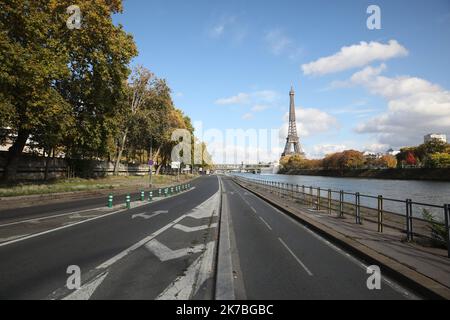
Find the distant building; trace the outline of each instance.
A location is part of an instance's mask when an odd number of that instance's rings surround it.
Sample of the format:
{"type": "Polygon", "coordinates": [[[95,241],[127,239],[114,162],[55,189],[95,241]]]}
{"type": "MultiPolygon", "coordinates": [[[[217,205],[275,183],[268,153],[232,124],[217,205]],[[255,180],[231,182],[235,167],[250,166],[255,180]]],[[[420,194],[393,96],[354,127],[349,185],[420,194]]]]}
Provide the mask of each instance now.
{"type": "Polygon", "coordinates": [[[401,151],[395,150],[394,151],[391,147],[390,149],[386,151],[386,155],[396,156],[401,153],[399,152],[401,151]]]}
{"type": "Polygon", "coordinates": [[[436,139],[446,143],[447,141],[447,136],[444,134],[440,134],[432,133],[434,134],[429,134],[424,137],[424,143],[426,143],[434,139],[436,139]]]}

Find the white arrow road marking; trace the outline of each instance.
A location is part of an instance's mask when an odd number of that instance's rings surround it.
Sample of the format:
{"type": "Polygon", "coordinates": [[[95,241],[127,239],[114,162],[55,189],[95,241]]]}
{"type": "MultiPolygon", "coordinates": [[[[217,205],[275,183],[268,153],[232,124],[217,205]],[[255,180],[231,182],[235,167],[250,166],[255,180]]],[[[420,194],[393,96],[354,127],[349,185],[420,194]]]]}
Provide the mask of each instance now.
{"type": "Polygon", "coordinates": [[[212,216],[217,216],[218,214],[218,210],[217,205],[219,198],[219,193],[216,193],[214,196],[209,199],[210,201],[205,202],[191,212],[186,215],[188,217],[199,219],[208,218],[212,216]],[[213,210],[215,212],[212,214],[213,210]]]}
{"type": "Polygon", "coordinates": [[[205,249],[205,245],[201,244],[191,248],[185,248],[177,250],[172,250],[166,246],[156,240],[153,240],[144,245],[146,249],[147,249],[156,256],[157,256],[159,260],[163,262],[176,259],[192,254],[196,253],[201,252],[205,249]]]}
{"type": "Polygon", "coordinates": [[[213,275],[213,263],[214,241],[207,244],[205,252],[191,264],[183,276],[179,277],[160,294],[155,300],[187,300],[193,297],[205,281],[213,275]]]}
{"type": "Polygon", "coordinates": [[[159,235],[175,225],[185,218],[190,214],[197,213],[195,212],[200,211],[207,210],[211,214],[213,210],[217,208],[218,204],[219,197],[217,192],[216,194],[191,211],[187,214],[183,215],[147,237],[143,239],[127,249],[126,249],[107,261],[97,267],[96,269],[105,269],[109,267],[113,264],[126,256],[130,253],[141,247],[158,236],[159,235]]]}
{"type": "Polygon", "coordinates": [[[146,220],[152,218],[161,214],[164,214],[169,212],[166,210],[159,210],[161,211],[156,211],[152,214],[150,215],[144,214],[146,213],[136,214],[132,215],[132,219],[134,219],[138,217],[142,218],[146,220]]]}
{"type": "Polygon", "coordinates": [[[91,281],[85,284],[79,289],[69,295],[62,300],[89,300],[95,291],[101,284],[105,279],[109,272],[105,272],[100,275],[91,281]]]}
{"type": "Polygon", "coordinates": [[[185,226],[181,224],[177,224],[172,228],[188,233],[195,232],[212,228],[216,228],[217,227],[217,223],[212,223],[214,224],[199,226],[195,227],[191,227],[185,226]]]}
{"type": "MultiPolygon", "coordinates": [[[[157,231],[128,248],[96,267],[96,270],[105,270],[110,267],[115,263],[125,257],[130,253],[143,246],[191,214],[195,214],[201,211],[203,216],[205,210],[212,214],[213,210],[217,210],[219,197],[217,192],[216,194],[186,214],[181,216],[157,231]]],[[[198,284],[196,288],[200,287],[203,282],[209,277],[213,270],[212,269],[214,242],[212,242],[207,245],[204,253],[198,258],[196,260],[193,265],[200,265],[199,276],[194,278],[198,280],[193,279],[193,282],[198,284]]],[[[106,277],[108,273],[104,273],[88,283],[84,285],[78,290],[66,297],[65,299],[89,299],[95,291],[97,287],[101,284],[106,277]]],[[[194,289],[191,285],[190,289],[193,291],[194,289]]],[[[192,265],[188,270],[193,268],[192,265]]]]}

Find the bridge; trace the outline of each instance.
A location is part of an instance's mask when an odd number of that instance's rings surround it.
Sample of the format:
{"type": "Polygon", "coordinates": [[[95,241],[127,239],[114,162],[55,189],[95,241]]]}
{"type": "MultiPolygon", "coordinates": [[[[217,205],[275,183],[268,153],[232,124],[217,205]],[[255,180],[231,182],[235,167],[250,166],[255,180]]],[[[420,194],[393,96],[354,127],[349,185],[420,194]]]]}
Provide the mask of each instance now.
{"type": "Polygon", "coordinates": [[[238,172],[242,172],[258,174],[265,173],[269,174],[278,172],[279,164],[277,163],[262,163],[258,164],[214,164],[214,171],[219,173],[238,172]]]}

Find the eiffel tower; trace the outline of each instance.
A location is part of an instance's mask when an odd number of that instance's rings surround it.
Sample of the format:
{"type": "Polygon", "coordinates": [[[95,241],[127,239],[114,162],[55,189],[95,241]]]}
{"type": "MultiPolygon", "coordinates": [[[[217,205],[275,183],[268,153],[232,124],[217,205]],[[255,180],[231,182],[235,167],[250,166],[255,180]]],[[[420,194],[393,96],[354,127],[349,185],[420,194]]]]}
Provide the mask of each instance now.
{"type": "Polygon", "coordinates": [[[290,96],[290,100],[289,123],[289,128],[288,135],[284,152],[283,151],[282,157],[286,156],[295,155],[306,156],[302,150],[297,132],[296,118],[295,111],[295,103],[294,99],[295,93],[293,87],[291,87],[290,96]]]}

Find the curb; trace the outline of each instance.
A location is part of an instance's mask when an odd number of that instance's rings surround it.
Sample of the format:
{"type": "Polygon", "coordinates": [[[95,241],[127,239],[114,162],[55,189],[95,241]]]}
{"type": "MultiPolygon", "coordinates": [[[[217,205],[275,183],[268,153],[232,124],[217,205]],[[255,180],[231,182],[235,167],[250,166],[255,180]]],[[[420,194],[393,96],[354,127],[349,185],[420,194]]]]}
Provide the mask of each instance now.
{"type": "Polygon", "coordinates": [[[267,198],[263,195],[243,185],[237,181],[233,180],[241,187],[257,196],[293,218],[301,223],[306,225],[316,232],[344,248],[348,251],[369,263],[378,265],[387,271],[387,274],[394,278],[409,288],[427,298],[437,300],[450,300],[450,289],[434,280],[410,268],[405,265],[372,249],[338,232],[307,217],[301,217],[276,201],[267,198]]]}
{"type": "Polygon", "coordinates": [[[225,301],[235,300],[233,270],[231,258],[231,248],[229,236],[229,231],[228,212],[224,213],[223,207],[224,203],[223,198],[223,191],[222,182],[219,177],[220,206],[219,204],[219,223],[218,236],[219,236],[216,255],[216,279],[214,296],[214,300],[225,301]]]}
{"type": "MultiPolygon", "coordinates": [[[[17,196],[9,197],[0,197],[0,201],[3,203],[11,202],[24,201],[33,201],[40,200],[44,201],[51,200],[74,200],[88,198],[93,198],[110,194],[112,192],[117,193],[136,192],[141,189],[134,186],[130,187],[111,189],[107,188],[101,189],[97,189],[78,191],[73,191],[57,193],[48,193],[28,195],[17,196]]],[[[173,184],[162,185],[155,189],[170,187],[178,184],[177,183],[173,184]]],[[[199,177],[196,177],[190,180],[186,180],[185,183],[191,183],[199,177]]]]}

